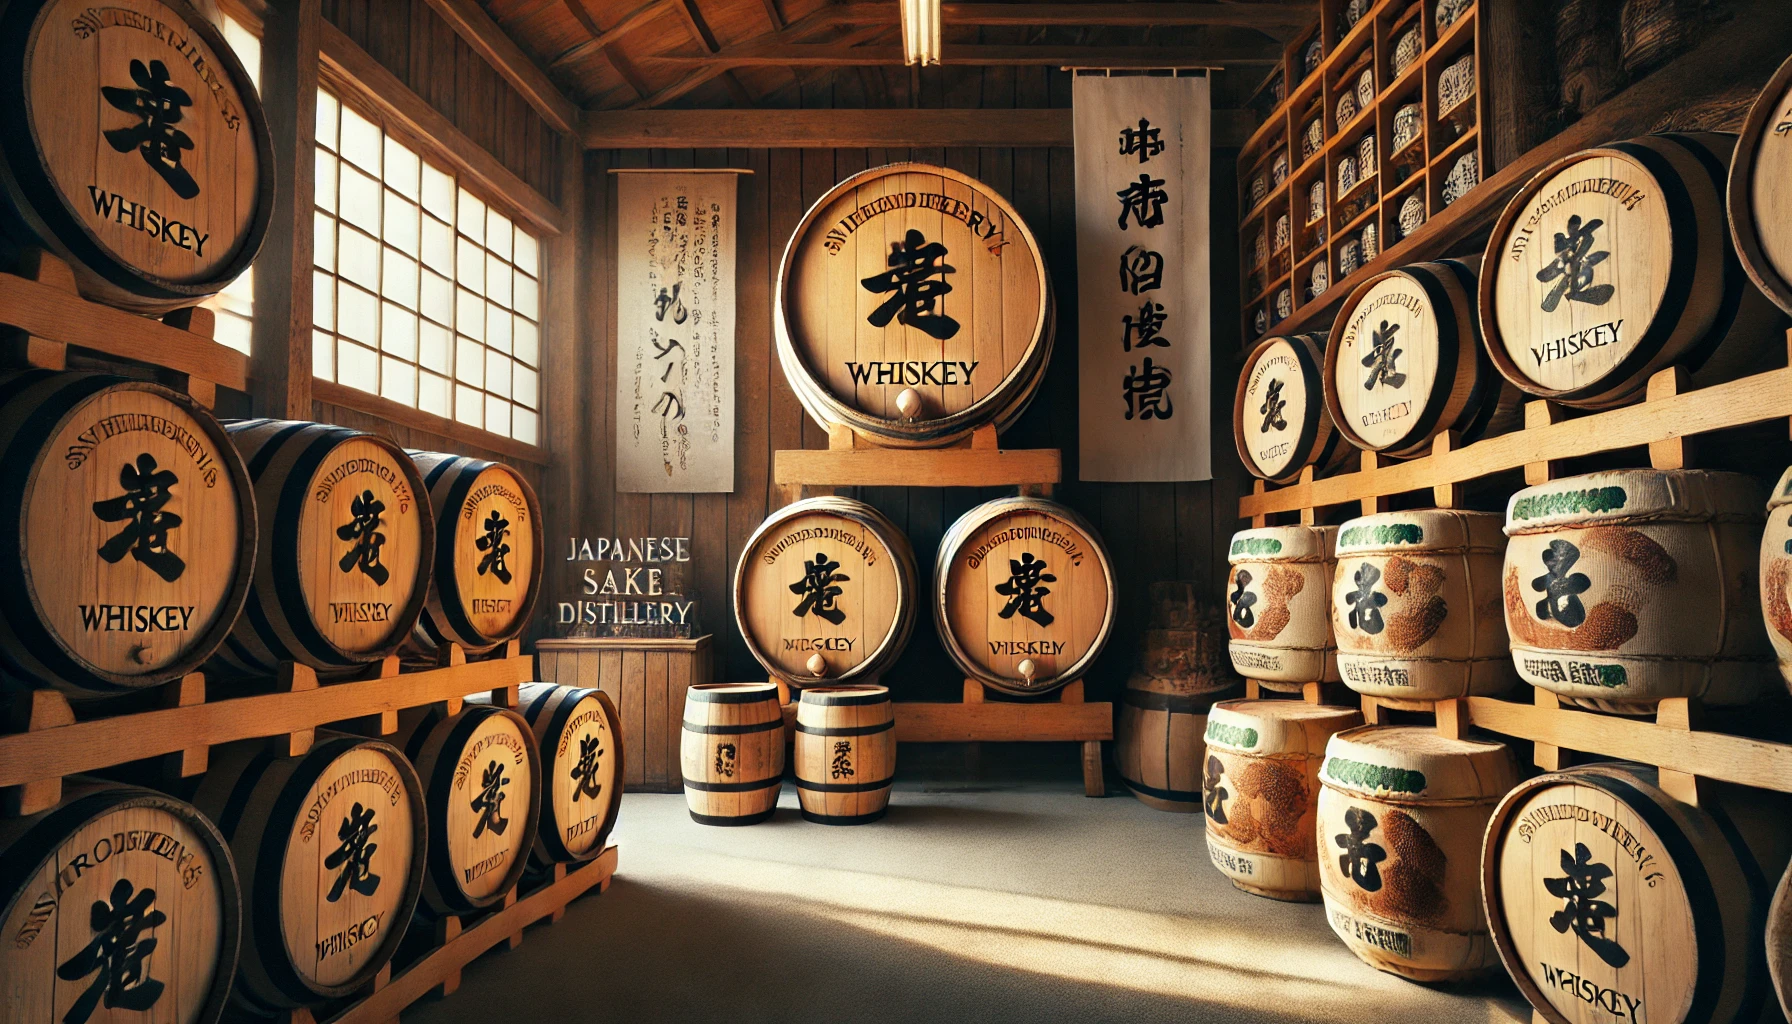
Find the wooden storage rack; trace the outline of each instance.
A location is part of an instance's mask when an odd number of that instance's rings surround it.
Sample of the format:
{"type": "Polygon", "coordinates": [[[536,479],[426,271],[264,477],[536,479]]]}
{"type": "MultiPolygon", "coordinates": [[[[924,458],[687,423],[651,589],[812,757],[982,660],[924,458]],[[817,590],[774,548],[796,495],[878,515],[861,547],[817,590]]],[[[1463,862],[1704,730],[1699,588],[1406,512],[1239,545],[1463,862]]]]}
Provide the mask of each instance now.
{"type": "MultiPolygon", "coordinates": [[[[774,480],[786,505],[808,495],[835,493],[837,488],[859,486],[1018,486],[1023,494],[1047,497],[1061,478],[1061,454],[1057,449],[1001,450],[993,424],[978,428],[969,440],[953,447],[936,449],[893,449],[876,446],[859,438],[850,427],[831,425],[827,450],[780,450],[774,454],[774,480]]],[[[1038,700],[990,700],[982,683],[966,678],[962,703],[894,701],[897,742],[1080,742],[1085,793],[1092,798],[1105,795],[1100,743],[1113,737],[1113,704],[1085,702],[1083,680],[1075,680],[1038,700]]],[[[794,732],[795,706],[788,703],[787,686],[779,681],[788,735],[794,732]]]]}

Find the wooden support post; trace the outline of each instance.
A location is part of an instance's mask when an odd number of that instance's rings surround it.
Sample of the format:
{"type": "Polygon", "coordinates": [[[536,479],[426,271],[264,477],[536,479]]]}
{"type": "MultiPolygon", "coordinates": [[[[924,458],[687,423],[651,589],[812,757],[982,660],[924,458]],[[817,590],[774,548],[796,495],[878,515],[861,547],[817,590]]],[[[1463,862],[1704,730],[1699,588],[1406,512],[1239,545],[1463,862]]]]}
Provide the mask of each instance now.
{"type": "MultiPolygon", "coordinates": [[[[1250,517],[1251,528],[1262,528],[1268,526],[1267,515],[1259,514],[1250,517]]],[[[1252,495],[1260,496],[1266,493],[1266,483],[1261,479],[1254,479],[1252,485],[1252,495]]]]}
{"type": "MultiPolygon", "coordinates": [[[[1554,744],[1538,741],[1534,741],[1534,762],[1536,766],[1547,771],[1559,771],[1571,766],[1573,756],[1572,752],[1561,748],[1554,744]]],[[[1555,711],[1561,708],[1560,698],[1552,692],[1539,687],[1533,689],[1533,703],[1538,707],[1555,711]]]]}
{"type": "MultiPolygon", "coordinates": [[[[14,697],[8,727],[12,732],[36,732],[75,724],[73,709],[61,693],[51,690],[37,689],[20,692],[14,697]]],[[[7,816],[22,816],[34,814],[50,808],[60,801],[62,796],[62,780],[60,776],[44,779],[37,779],[0,791],[0,814],[7,816]]]]}
{"type": "MultiPolygon", "coordinates": [[[[1657,708],[1656,723],[1662,727],[1689,731],[1699,728],[1703,710],[1696,698],[1668,698],[1662,700],[1657,708]]],[[[1661,767],[1658,778],[1661,789],[1681,802],[1695,806],[1700,804],[1701,787],[1698,775],[1661,767]]]]}
{"type": "MultiPolygon", "coordinates": [[[[1693,466],[1693,439],[1679,436],[1649,443],[1650,466],[1659,470],[1687,469],[1693,466]]],[[[1646,388],[1646,401],[1654,402],[1673,397],[1690,390],[1690,378],[1684,367],[1676,365],[1657,372],[1649,378],[1646,388]]]]}
{"type": "MultiPolygon", "coordinates": [[[[438,948],[445,945],[462,935],[462,922],[458,915],[449,915],[437,920],[435,930],[435,944],[438,948]]],[[[434,990],[434,994],[439,997],[445,997],[457,991],[461,981],[461,970],[457,967],[444,974],[441,980],[434,990]]]]}
{"type": "Polygon", "coordinates": [[[1319,705],[1324,703],[1324,684],[1316,681],[1303,683],[1301,692],[1303,701],[1310,704],[1319,705]]]}
{"type": "MultiPolygon", "coordinates": [[[[1524,404],[1524,430],[1540,429],[1562,421],[1566,417],[1562,407],[1543,400],[1531,400],[1524,404]]],[[[1528,486],[1539,485],[1557,477],[1560,473],[1560,464],[1554,460],[1526,464],[1524,468],[1524,478],[1528,486]]]]}
{"type": "MultiPolygon", "coordinates": [[[[292,693],[317,689],[319,684],[316,674],[309,666],[295,662],[281,662],[277,683],[284,692],[292,693]]],[[[308,752],[315,739],[315,728],[307,728],[290,732],[277,740],[281,756],[300,756],[308,752]]]]}
{"type": "Polygon", "coordinates": [[[312,341],[316,113],[321,41],[321,0],[269,0],[263,24],[261,100],[274,142],[274,175],[279,184],[272,206],[270,232],[255,264],[252,340],[253,393],[256,415],[305,420],[313,418],[311,384],[313,368],[312,341]]]}
{"type": "MultiPolygon", "coordinates": [[[[557,862],[552,865],[549,885],[556,885],[565,879],[567,869],[564,863],[557,862]]],[[[554,907],[549,916],[550,923],[557,923],[565,917],[566,909],[565,904],[559,904],[554,907]]]]}
{"type": "Polygon", "coordinates": [[[1245,690],[1245,697],[1252,700],[1261,699],[1261,684],[1259,680],[1247,678],[1244,680],[1245,690]]]}
{"type": "Polygon", "coordinates": [[[1453,739],[1464,739],[1469,725],[1469,713],[1466,700],[1462,699],[1438,700],[1434,706],[1438,732],[1445,737],[1453,739]]]}
{"type": "MultiPolygon", "coordinates": [[[[1360,502],[1361,514],[1365,516],[1383,512],[1388,510],[1388,501],[1384,495],[1365,495],[1360,502]]],[[[1367,450],[1363,450],[1360,455],[1360,468],[1362,472],[1367,473],[1373,472],[1379,464],[1377,453],[1367,450]]]]}
{"type": "MultiPolygon", "coordinates": [[[[523,931],[520,927],[515,931],[509,934],[506,939],[507,949],[514,950],[519,948],[523,940],[523,931]]],[[[506,909],[515,906],[518,900],[517,889],[513,888],[504,896],[501,906],[506,909]]]]}
{"type": "Polygon", "coordinates": [[[14,329],[8,329],[0,333],[0,358],[6,365],[14,367],[62,370],[66,368],[66,345],[33,335],[25,331],[14,329]]]}
{"type": "MultiPolygon", "coordinates": [[[[1318,510],[1313,506],[1305,506],[1299,510],[1299,520],[1301,525],[1308,526],[1317,526],[1318,510]]],[[[1315,480],[1315,469],[1311,464],[1301,469],[1298,480],[1299,485],[1310,487],[1315,480]]]]}
{"type": "MultiPolygon", "coordinates": [[[[187,707],[203,704],[206,700],[206,683],[202,673],[194,672],[166,685],[162,692],[163,707],[187,707]]],[[[172,778],[185,778],[201,774],[207,770],[209,761],[209,746],[201,744],[166,756],[165,771],[172,778]]]]}
{"type": "Polygon", "coordinates": [[[1372,725],[1378,725],[1387,724],[1380,704],[1374,697],[1367,695],[1361,695],[1361,706],[1365,724],[1372,725]]]}
{"type": "MultiPolygon", "coordinates": [[[[1456,482],[1434,484],[1433,491],[1433,501],[1435,506],[1442,509],[1453,509],[1460,506],[1462,494],[1461,484],[1456,482]]],[[[1460,437],[1455,431],[1447,431],[1434,436],[1432,446],[1432,458],[1442,461],[1443,457],[1456,448],[1460,437]]]]}

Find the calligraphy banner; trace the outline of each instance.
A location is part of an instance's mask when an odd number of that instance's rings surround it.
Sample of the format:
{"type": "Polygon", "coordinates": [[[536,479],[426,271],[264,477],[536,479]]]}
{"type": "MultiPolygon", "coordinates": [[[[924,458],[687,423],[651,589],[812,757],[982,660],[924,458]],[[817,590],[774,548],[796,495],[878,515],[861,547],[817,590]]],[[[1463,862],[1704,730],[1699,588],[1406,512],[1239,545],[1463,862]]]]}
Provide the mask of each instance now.
{"type": "Polygon", "coordinates": [[[655,171],[618,174],[617,289],[617,491],[632,493],[731,492],[734,486],[734,446],[737,174],[708,171],[655,171]]]}
{"type": "Polygon", "coordinates": [[[1080,367],[1080,479],[1088,481],[1190,481],[1211,479],[1209,250],[1210,86],[1207,77],[1077,75],[1073,82],[1080,367]]]}

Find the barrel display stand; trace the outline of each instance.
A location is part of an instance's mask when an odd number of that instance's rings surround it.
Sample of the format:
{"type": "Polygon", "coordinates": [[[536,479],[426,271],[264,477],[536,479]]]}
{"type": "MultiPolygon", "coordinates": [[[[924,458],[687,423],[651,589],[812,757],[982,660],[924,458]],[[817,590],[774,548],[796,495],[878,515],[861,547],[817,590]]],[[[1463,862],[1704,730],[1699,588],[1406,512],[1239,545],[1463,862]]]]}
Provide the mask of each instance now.
{"type": "MultiPolygon", "coordinates": [[[[952,447],[931,449],[896,449],[880,447],[858,436],[849,426],[835,425],[830,427],[827,450],[781,450],[774,453],[774,481],[785,504],[840,488],[877,486],[962,487],[1017,486],[1023,495],[1047,497],[1061,478],[1061,454],[1057,449],[1001,450],[994,425],[978,427],[970,438],[952,447]]],[[[1101,743],[1113,738],[1113,704],[1105,702],[1085,702],[1083,680],[1074,680],[1038,701],[989,700],[983,683],[966,678],[961,702],[894,701],[896,736],[899,743],[1071,742],[1080,744],[1086,796],[1105,796],[1101,743]]],[[[794,736],[795,710],[784,681],[774,680],[780,686],[787,736],[794,736]]]]}

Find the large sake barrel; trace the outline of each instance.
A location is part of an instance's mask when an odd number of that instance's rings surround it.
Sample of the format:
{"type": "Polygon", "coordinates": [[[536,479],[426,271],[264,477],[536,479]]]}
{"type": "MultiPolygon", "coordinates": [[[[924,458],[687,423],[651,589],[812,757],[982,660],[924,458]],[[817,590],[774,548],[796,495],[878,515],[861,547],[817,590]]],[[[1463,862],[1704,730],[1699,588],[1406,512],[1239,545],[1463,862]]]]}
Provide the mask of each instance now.
{"type": "Polygon", "coordinates": [[[1792,58],[1787,59],[1754,102],[1743,125],[1727,182],[1727,209],[1733,241],[1743,267],[1755,285],[1784,311],[1792,314],[1792,184],[1792,133],[1783,126],[1792,122],[1792,58]]]}
{"type": "Polygon", "coordinates": [[[1497,969],[1500,962],[1488,933],[1481,899],[1480,840],[1496,804],[1518,782],[1516,763],[1504,744],[1446,737],[1430,727],[1367,726],[1334,734],[1328,742],[1317,807],[1322,896],[1331,928],[1360,959],[1383,971],[1426,983],[1472,977],[1497,969]]]}
{"type": "Polygon", "coordinates": [[[157,312],[195,303],[223,288],[251,266],[269,226],[275,189],[271,139],[255,86],[218,30],[185,0],[12,0],[0,15],[0,230],[19,246],[44,246],[71,264],[87,297],[143,312],[157,312]]]}
{"type": "Polygon", "coordinates": [[[230,852],[217,828],[192,806],[167,795],[127,786],[71,785],[59,805],[32,816],[0,819],[0,916],[6,938],[5,955],[0,957],[0,992],[6,993],[5,1019],[11,1024],[45,1024],[128,1019],[210,1024],[222,1015],[238,956],[242,902],[230,852]]]}
{"type": "Polygon", "coordinates": [[[1357,447],[1401,458],[1429,454],[1434,436],[1455,430],[1464,444],[1515,427],[1521,414],[1517,393],[1504,383],[1488,358],[1477,323],[1475,293],[1480,257],[1408,265],[1375,275],[1356,288],[1340,307],[1325,350],[1323,381],[1326,408],[1346,440],[1357,447]]]}
{"type": "Polygon", "coordinates": [[[474,652],[487,650],[518,635],[528,624],[540,589],[544,552],[539,504],[530,483],[516,470],[503,464],[446,453],[407,451],[422,476],[435,526],[433,562],[426,602],[408,641],[407,650],[431,656],[450,641],[474,652]]]}
{"type": "Polygon", "coordinates": [[[393,956],[416,908],[423,882],[426,847],[422,792],[412,764],[391,743],[323,731],[303,756],[277,757],[260,740],[214,748],[207,774],[183,784],[193,802],[216,821],[230,842],[242,878],[244,927],[242,957],[232,999],[240,1008],[264,1016],[349,995],[369,982],[393,956]]]}
{"type": "Polygon", "coordinates": [[[223,674],[269,675],[284,661],[300,662],[325,675],[344,675],[395,652],[411,632],[429,592],[436,530],[416,464],[396,445],[379,436],[347,428],[309,422],[260,419],[228,422],[226,430],[247,463],[260,516],[253,585],[243,614],[213,664],[223,674]]]}
{"type": "Polygon", "coordinates": [[[1201,772],[1204,761],[1203,735],[1207,727],[1209,710],[1216,702],[1239,694],[1242,683],[1230,674],[1159,676],[1143,670],[1132,673],[1122,692],[1114,733],[1113,762],[1124,785],[1143,803],[1158,810],[1182,813],[1201,812],[1201,772]]]}
{"type": "Polygon", "coordinates": [[[1354,450],[1335,427],[1325,406],[1323,379],[1325,332],[1266,338],[1246,357],[1235,394],[1233,418],[1234,440],[1242,463],[1254,476],[1277,482],[1292,482],[1309,464],[1320,476],[1344,463],[1354,450]]]}
{"type": "Polygon", "coordinates": [[[1788,687],[1792,687],[1792,468],[1781,475],[1770,496],[1767,505],[1767,519],[1760,546],[1758,573],[1760,591],[1759,600],[1769,639],[1776,656],[1781,677],[1788,687]]]}
{"type": "Polygon", "coordinates": [[[1699,386],[1786,361],[1783,340],[1772,337],[1780,318],[1742,271],[1731,244],[1724,203],[1724,177],[1735,142],[1734,134],[1655,134],[1573,154],[1545,166],[1511,199],[1489,238],[1480,285],[1480,317],[1488,351],[1505,379],[1529,394],[1584,408],[1608,408],[1640,397],[1650,375],[1671,365],[1684,366],[1699,386]]]}
{"type": "Polygon", "coordinates": [[[1792,1019],[1792,867],[1780,879],[1769,910],[1766,931],[1768,966],[1779,1000],[1782,1012],[1792,1019]]]}
{"type": "Polygon", "coordinates": [[[529,722],[516,712],[489,704],[469,704],[450,717],[441,704],[402,716],[398,740],[422,780],[429,854],[424,875],[422,908],[436,914],[467,914],[498,903],[520,880],[537,837],[543,793],[540,753],[529,722]]]}
{"type": "Polygon", "coordinates": [[[680,759],[684,791],[691,819],[703,824],[727,826],[750,825],[765,821],[775,813],[785,765],[784,729],[777,688],[773,683],[695,684],[688,689],[683,717],[680,759]]]}
{"type": "Polygon", "coordinates": [[[1339,527],[1331,609],[1341,680],[1356,692],[1386,700],[1433,700],[1499,694],[1514,684],[1514,673],[1501,611],[1500,574],[1505,546],[1499,514],[1430,509],[1376,514],[1347,521],[1339,527]]]}
{"type": "Polygon", "coordinates": [[[1228,551],[1230,567],[1226,593],[1230,657],[1235,671],[1274,690],[1299,692],[1305,682],[1339,682],[1337,653],[1329,602],[1336,561],[1336,527],[1290,526],[1249,529],[1234,534],[1228,551]]]}
{"type": "Polygon", "coordinates": [[[799,401],[819,424],[843,424],[887,447],[935,447],[953,443],[986,423],[1004,428],[1021,414],[1043,377],[1051,353],[1054,318],[1050,284],[1038,242],[1007,201],[988,186],[953,169],[920,163],[897,163],[860,172],[834,186],[808,210],[785,248],[774,296],[774,327],[780,365],[799,401]]]}
{"type": "Polygon", "coordinates": [[[1755,573],[1761,525],[1762,488],[1743,474],[1700,471],[1619,470],[1560,479],[1516,492],[1508,502],[1503,587],[1504,611],[1514,665],[1521,679],[1599,711],[1650,714],[1663,697],[1697,697],[1709,704],[1742,704],[1763,695],[1773,682],[1772,650],[1763,625],[1755,573]]]}
{"type": "Polygon", "coordinates": [[[897,744],[893,708],[887,687],[862,684],[810,687],[802,692],[797,710],[792,755],[801,815],[808,821],[833,825],[853,825],[874,822],[886,815],[895,773],[897,744]]]}
{"type": "Polygon", "coordinates": [[[949,656],[967,676],[997,690],[1017,694],[1049,692],[1081,676],[1100,653],[1112,630],[1117,601],[1112,561],[1094,528],[1068,507],[1037,497],[1001,498],[973,508],[950,527],[941,541],[935,568],[934,613],[939,636],[949,656]]]}
{"type": "Polygon", "coordinates": [[[1234,700],[1215,705],[1208,717],[1202,783],[1206,844],[1211,862],[1241,890],[1279,900],[1314,903],[1320,899],[1320,874],[1316,824],[1320,768],[1331,735],[1363,724],[1361,712],[1353,708],[1317,705],[1295,700],[1234,700]]]}
{"type": "MultiPolygon", "coordinates": [[[[1757,857],[1773,855],[1751,830],[1738,828],[1736,801],[1755,798],[1731,790],[1693,807],[1658,789],[1657,768],[1614,761],[1528,779],[1503,799],[1487,828],[1481,867],[1486,914],[1499,955],[1525,997],[1550,1021],[1647,1021],[1665,1024],[1706,1024],[1759,1020],[1772,999],[1761,925],[1771,893],[1771,876],[1785,861],[1763,866],[1757,857]]],[[[1783,808],[1754,818],[1784,836],[1783,808]]]]}
{"type": "Polygon", "coordinates": [[[154,384],[106,375],[35,370],[0,375],[0,474],[11,483],[0,498],[0,522],[8,533],[0,555],[0,663],[10,675],[81,698],[105,697],[157,685],[197,669],[228,636],[249,591],[256,544],[256,507],[243,461],[216,420],[186,397],[154,384]]]}
{"type": "Polygon", "coordinates": [[[736,567],[734,581],[734,617],[749,650],[771,675],[795,684],[876,679],[898,658],[909,639],[917,612],[918,588],[914,555],[906,537],[884,514],[861,502],[841,497],[818,497],[799,501],[771,513],[747,541],[736,567]]]}
{"type": "Polygon", "coordinates": [[[542,796],[540,826],[530,862],[535,868],[548,868],[554,863],[586,862],[600,854],[616,821],[624,786],[624,750],[616,708],[607,695],[596,689],[532,682],[520,688],[519,709],[531,726],[540,755],[545,788],[542,796]]]}

